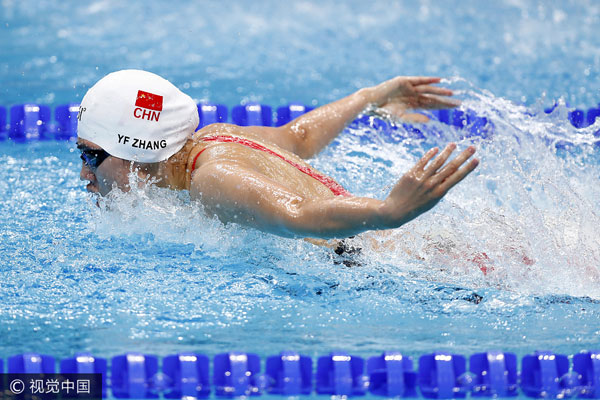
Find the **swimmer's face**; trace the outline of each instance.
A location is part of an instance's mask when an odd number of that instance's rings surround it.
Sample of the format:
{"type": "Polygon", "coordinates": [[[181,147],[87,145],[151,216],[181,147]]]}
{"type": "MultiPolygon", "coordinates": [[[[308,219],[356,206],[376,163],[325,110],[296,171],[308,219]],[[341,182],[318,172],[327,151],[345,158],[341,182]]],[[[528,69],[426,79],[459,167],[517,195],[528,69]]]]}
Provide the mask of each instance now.
{"type": "MultiPolygon", "coordinates": [[[[109,156],[100,163],[97,168],[93,168],[83,161],[80,172],[80,180],[89,182],[86,188],[89,192],[98,193],[103,196],[109,193],[115,185],[123,191],[129,191],[128,180],[129,167],[130,162],[113,156],[109,156]]],[[[77,144],[80,149],[101,150],[101,147],[89,141],[82,139],[78,139],[77,144]]]]}

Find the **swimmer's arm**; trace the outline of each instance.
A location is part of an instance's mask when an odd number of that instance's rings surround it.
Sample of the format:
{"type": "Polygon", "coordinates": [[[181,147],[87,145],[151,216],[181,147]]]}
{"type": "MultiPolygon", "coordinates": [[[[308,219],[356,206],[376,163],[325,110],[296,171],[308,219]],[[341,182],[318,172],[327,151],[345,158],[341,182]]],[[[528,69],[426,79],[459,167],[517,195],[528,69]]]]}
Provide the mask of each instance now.
{"type": "Polygon", "coordinates": [[[325,105],[299,117],[287,124],[278,128],[263,128],[268,139],[304,158],[310,158],[318,153],[325,147],[353,120],[370,105],[381,108],[398,117],[415,122],[425,122],[429,119],[424,115],[407,113],[407,110],[423,108],[434,109],[456,107],[458,103],[449,99],[452,94],[450,90],[432,85],[440,82],[441,78],[429,77],[404,77],[400,76],[384,82],[376,86],[361,89],[351,95],[332,103],[325,105]]]}
{"type": "Polygon", "coordinates": [[[443,165],[456,146],[451,144],[427,167],[428,162],[436,155],[438,149],[432,149],[406,174],[396,184],[387,198],[383,201],[364,197],[337,197],[322,199],[303,198],[291,188],[286,187],[247,166],[229,162],[210,163],[203,165],[194,172],[190,193],[193,198],[200,198],[207,211],[216,215],[224,222],[237,222],[277,235],[289,237],[342,238],[366,231],[396,228],[413,219],[432,208],[451,188],[467,176],[478,164],[477,159],[467,162],[476,149],[470,147],[445,166],[443,165]]]}
{"type": "Polygon", "coordinates": [[[304,198],[293,190],[278,183],[251,168],[231,162],[206,163],[194,172],[190,190],[191,198],[199,198],[206,211],[219,217],[222,222],[235,222],[281,236],[288,237],[341,238],[353,235],[370,229],[376,229],[380,226],[378,210],[384,202],[375,199],[354,197],[339,197],[313,200],[304,198]]]}

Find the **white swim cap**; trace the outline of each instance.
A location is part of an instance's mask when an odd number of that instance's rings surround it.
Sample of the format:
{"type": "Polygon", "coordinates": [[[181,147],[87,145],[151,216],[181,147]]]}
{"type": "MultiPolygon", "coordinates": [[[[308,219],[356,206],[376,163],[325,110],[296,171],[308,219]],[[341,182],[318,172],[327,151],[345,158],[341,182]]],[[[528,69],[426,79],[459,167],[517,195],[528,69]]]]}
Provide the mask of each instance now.
{"type": "Polygon", "coordinates": [[[181,149],[200,123],[197,108],[193,100],[168,81],[157,75],[143,70],[121,70],[107,75],[88,90],[81,103],[78,119],[78,137],[92,142],[100,146],[111,155],[128,160],[151,163],[165,160],[181,149]]]}

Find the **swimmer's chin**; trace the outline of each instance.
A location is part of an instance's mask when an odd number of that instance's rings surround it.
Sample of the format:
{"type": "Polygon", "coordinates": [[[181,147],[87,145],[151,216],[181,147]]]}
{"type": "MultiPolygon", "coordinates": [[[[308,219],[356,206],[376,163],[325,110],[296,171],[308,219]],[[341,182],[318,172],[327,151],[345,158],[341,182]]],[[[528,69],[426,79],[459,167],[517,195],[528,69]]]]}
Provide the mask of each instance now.
{"type": "Polygon", "coordinates": [[[93,197],[96,201],[95,200],[95,205],[100,208],[99,199],[101,195],[97,186],[92,183],[89,183],[86,187],[87,192],[93,195],[93,197]]]}
{"type": "Polygon", "coordinates": [[[91,193],[97,194],[99,193],[99,189],[98,188],[95,184],[91,183],[90,182],[87,186],[86,184],[86,190],[91,193]]]}

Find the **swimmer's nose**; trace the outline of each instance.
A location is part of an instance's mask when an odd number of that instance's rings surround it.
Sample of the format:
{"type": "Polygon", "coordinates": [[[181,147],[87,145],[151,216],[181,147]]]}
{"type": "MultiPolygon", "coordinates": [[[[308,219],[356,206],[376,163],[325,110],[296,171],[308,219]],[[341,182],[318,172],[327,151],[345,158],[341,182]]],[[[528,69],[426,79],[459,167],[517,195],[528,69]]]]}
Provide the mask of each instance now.
{"type": "Polygon", "coordinates": [[[95,175],[86,163],[82,161],[82,166],[80,172],[80,180],[93,182],[97,179],[95,175]]]}

